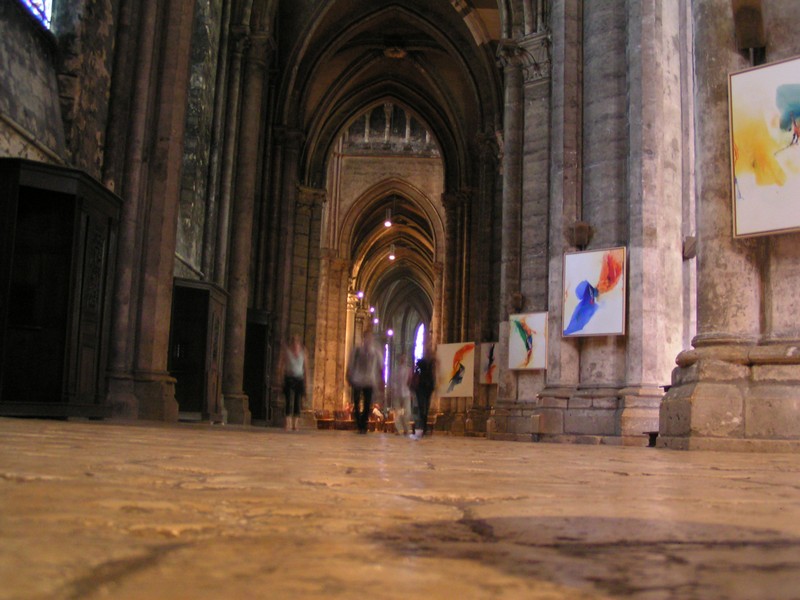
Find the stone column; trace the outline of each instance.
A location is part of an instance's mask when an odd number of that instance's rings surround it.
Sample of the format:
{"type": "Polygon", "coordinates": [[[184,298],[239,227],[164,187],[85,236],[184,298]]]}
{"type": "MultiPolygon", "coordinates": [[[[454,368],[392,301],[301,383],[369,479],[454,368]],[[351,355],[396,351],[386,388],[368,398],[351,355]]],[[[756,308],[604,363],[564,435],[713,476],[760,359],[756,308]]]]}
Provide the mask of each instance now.
{"type": "Polygon", "coordinates": [[[251,35],[244,75],[241,123],[238,142],[235,189],[232,218],[231,254],[228,274],[228,288],[229,296],[226,319],[223,389],[224,400],[228,423],[249,424],[251,417],[248,404],[248,398],[243,389],[245,339],[246,333],[252,232],[258,161],[258,143],[261,130],[261,117],[262,97],[266,67],[273,44],[272,38],[263,32],[251,35]]]}
{"type": "Polygon", "coordinates": [[[249,43],[249,37],[245,28],[237,26],[232,33],[232,49],[225,106],[224,135],[219,191],[219,201],[213,273],[215,282],[225,288],[228,263],[228,252],[230,237],[231,210],[233,190],[234,166],[239,127],[239,102],[241,86],[241,74],[243,57],[249,43]]]}
{"type": "Polygon", "coordinates": [[[160,49],[162,54],[158,72],[158,88],[152,108],[153,127],[158,133],[153,143],[144,200],[147,208],[142,224],[144,235],[141,248],[142,268],[136,330],[135,393],[139,403],[138,416],[143,419],[178,420],[178,407],[174,394],[174,379],[167,371],[167,366],[177,219],[183,151],[183,140],[188,90],[190,53],[194,0],[175,0],[169,3],[162,26],[163,44],[160,49]]]}
{"type": "Polygon", "coordinates": [[[514,40],[503,40],[498,51],[498,57],[504,73],[504,118],[503,131],[504,143],[502,169],[502,235],[500,295],[502,299],[500,321],[507,322],[509,299],[520,292],[520,268],[521,262],[520,249],[521,229],[523,136],[525,127],[524,110],[523,76],[521,55],[522,51],[514,40]]]}
{"type": "Polygon", "coordinates": [[[762,278],[758,268],[770,259],[757,251],[765,240],[736,240],[732,238],[731,189],[730,173],[727,74],[745,67],[743,59],[736,54],[730,1],[722,0],[692,0],[695,39],[696,157],[698,248],[698,334],[693,341],[694,349],[679,353],[671,388],[661,404],[659,445],[672,448],[749,449],[799,447],[798,385],[797,347],[795,343],[757,347],[762,323],[761,298],[773,292],[762,278]]]}
{"type": "Polygon", "coordinates": [[[457,241],[458,237],[458,213],[459,197],[457,193],[446,193],[441,196],[445,211],[445,269],[443,273],[443,289],[442,340],[439,341],[449,342],[453,341],[457,329],[456,306],[457,302],[456,297],[457,290],[456,281],[457,266],[459,262],[457,241]]]}
{"type": "Polygon", "coordinates": [[[440,262],[435,262],[433,266],[432,274],[434,291],[433,294],[433,307],[430,328],[426,333],[430,341],[435,344],[439,343],[444,337],[443,326],[444,299],[444,265],[440,262]]]}
{"type": "MultiPolygon", "coordinates": [[[[503,129],[501,235],[501,254],[500,267],[498,355],[499,364],[507,363],[507,351],[509,326],[508,315],[516,311],[511,307],[520,296],[521,272],[521,225],[523,170],[523,150],[525,125],[522,50],[515,39],[501,40],[497,53],[498,63],[504,70],[504,104],[503,129]]],[[[498,398],[512,403],[517,397],[517,380],[513,373],[506,369],[500,369],[498,375],[498,398]]],[[[499,400],[487,425],[488,434],[505,433],[508,414],[507,409],[498,407],[503,403],[499,400]]]]}
{"type": "Polygon", "coordinates": [[[620,391],[619,428],[623,444],[644,445],[649,440],[642,433],[658,430],[659,407],[663,393],[660,387],[668,383],[676,354],[681,350],[683,337],[682,254],[682,155],[684,151],[681,127],[681,62],[673,41],[680,36],[680,2],[662,3],[652,0],[640,0],[629,5],[628,22],[628,69],[629,125],[628,194],[629,198],[628,323],[626,358],[626,386],[620,391]]]}
{"type": "Polygon", "coordinates": [[[129,71],[122,70],[121,58],[116,64],[112,89],[112,108],[108,139],[113,142],[125,136],[126,144],[124,151],[120,152],[118,147],[111,147],[107,153],[107,159],[115,164],[107,164],[107,176],[117,182],[117,192],[123,199],[117,267],[115,281],[109,360],[108,401],[113,415],[118,418],[137,418],[139,413],[139,401],[135,393],[133,374],[136,339],[136,307],[139,295],[139,281],[141,274],[141,252],[144,229],[139,222],[144,208],[147,173],[145,166],[147,128],[150,112],[148,108],[152,87],[152,72],[156,49],[154,35],[157,17],[157,4],[155,0],[148,0],[140,6],[138,30],[128,32],[128,16],[135,22],[128,10],[129,3],[124,3],[120,15],[122,31],[120,42],[128,41],[128,35],[136,35],[137,41],[129,47],[123,45],[121,50],[137,56],[129,71]],[[127,96],[131,91],[129,114],[124,109],[127,96]]]}
{"type": "MultiPolygon", "coordinates": [[[[279,200],[281,207],[279,234],[278,267],[278,276],[276,282],[278,290],[292,290],[294,255],[294,244],[296,213],[296,204],[299,190],[298,183],[299,156],[303,137],[302,133],[298,131],[284,131],[282,162],[282,188],[279,200]]],[[[288,294],[279,294],[278,308],[278,339],[283,341],[287,338],[291,322],[290,313],[292,303],[296,301],[288,294]]]]}
{"type": "Polygon", "coordinates": [[[534,434],[558,436],[564,433],[564,415],[568,400],[577,386],[579,365],[578,349],[572,340],[562,338],[563,296],[563,253],[574,249],[572,235],[573,225],[580,217],[581,192],[582,98],[581,64],[582,60],[582,13],[580,0],[553,0],[551,7],[552,46],[551,53],[551,150],[549,232],[548,354],[545,387],[539,394],[540,402],[534,434]]]}

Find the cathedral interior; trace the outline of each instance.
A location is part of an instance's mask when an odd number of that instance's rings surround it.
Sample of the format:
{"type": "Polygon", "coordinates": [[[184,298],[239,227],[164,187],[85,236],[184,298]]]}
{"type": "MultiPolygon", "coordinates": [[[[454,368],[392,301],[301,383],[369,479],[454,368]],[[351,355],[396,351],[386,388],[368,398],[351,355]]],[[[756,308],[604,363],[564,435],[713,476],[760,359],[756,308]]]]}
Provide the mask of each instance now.
{"type": "MultiPolygon", "coordinates": [[[[638,533],[655,510],[668,521],[685,466],[712,501],[693,496],[685,505],[711,523],[732,500],[752,493],[741,481],[772,480],[786,506],[756,495],[740,515],[760,527],[750,547],[732,529],[695,536],[687,520],[681,543],[702,545],[715,536],[759,550],[797,551],[797,471],[790,461],[800,449],[800,212],[800,78],[799,1],[777,0],[1,0],[0,7],[0,427],[19,452],[3,452],[0,485],[63,480],[35,457],[82,447],[94,433],[119,455],[173,448],[140,476],[131,463],[104,472],[128,473],[131,495],[140,482],[163,487],[175,473],[203,473],[203,489],[241,454],[232,444],[266,439],[275,459],[316,471],[285,488],[300,505],[308,484],[327,502],[341,502],[345,476],[359,471],[340,452],[401,452],[384,412],[380,434],[354,439],[346,371],[349,354],[368,329],[374,332],[388,378],[402,356],[412,360],[434,347],[441,378],[431,408],[428,469],[484,477],[494,494],[406,486],[393,497],[394,516],[425,502],[440,535],[463,526],[489,545],[518,530],[552,534],[550,549],[595,529],[570,517],[571,505],[547,522],[543,511],[523,522],[474,516],[519,501],[559,494],[555,481],[584,482],[586,464],[604,464],[598,476],[637,517],[626,525],[638,533]],[[299,436],[283,435],[285,408],[279,365],[282,346],[298,334],[309,354],[299,436]],[[512,471],[480,471],[481,452],[506,457],[522,479],[528,461],[547,460],[548,478],[509,484],[512,471]],[[646,488],[652,456],[663,462],[656,494],[661,510],[623,502],[646,488]],[[221,453],[199,468],[180,461],[219,442],[221,453]],[[748,462],[737,477],[714,483],[736,453],[748,462]],[[626,470],[636,488],[617,488],[613,474],[626,470]],[[441,522],[443,505],[459,508],[450,526],[441,522]],[[226,443],[197,431],[236,431],[226,443]],[[170,439],[168,425],[188,437],[170,439]],[[758,536],[779,529],[787,538],[758,536]]],[[[782,592],[763,595],[746,586],[646,593],[606,582],[589,595],[570,585],[571,566],[555,561],[565,591],[535,596],[502,586],[462,597],[795,597],[797,569],[782,562],[782,592]]],[[[79,576],[56,597],[99,597],[115,573],[112,555],[88,586],[79,576]]],[[[130,522],[125,533],[183,538],[206,530],[130,522]]],[[[435,568],[454,577],[423,588],[443,598],[462,572],[448,561],[468,558],[441,555],[435,568]]],[[[104,469],[82,455],[61,466],[96,476],[104,469]]],[[[15,494],[14,512],[25,522],[39,504],[15,494]]],[[[313,592],[288,586],[283,597],[340,597],[324,587],[313,592]]],[[[154,499],[126,503],[131,515],[164,509],[154,499]]],[[[277,516],[266,526],[273,544],[290,543],[277,516]]],[[[3,572],[14,574],[14,544],[0,544],[3,572]]],[[[157,555],[125,564],[133,571],[167,557],[163,545],[157,555]]],[[[367,478],[353,484],[353,494],[377,494],[367,478]]],[[[412,555],[427,542],[407,540],[399,554],[412,555]]],[[[240,465],[257,481],[260,456],[240,465]]],[[[73,488],[49,495],[88,501],[73,488]]],[[[238,495],[239,517],[258,520],[238,495]]],[[[344,535],[346,527],[322,521],[315,526],[344,535]]],[[[155,597],[132,587],[120,597],[155,597]]],[[[568,493],[597,501],[578,485],[568,493]]],[[[24,551],[42,555],[33,539],[24,551]]]]}
{"type": "Polygon", "coordinates": [[[663,448],[796,451],[800,445],[797,261],[799,250],[791,191],[797,166],[792,105],[763,100],[765,146],[732,143],[733,111],[778,76],[794,82],[797,43],[787,26],[800,12],[795,1],[728,0],[588,3],[577,0],[404,0],[380,2],[280,0],[6,0],[2,6],[0,129],[4,220],[0,289],[0,413],[5,415],[281,425],[284,407],[277,367],[282,343],[300,334],[310,357],[303,427],[343,427],[350,394],[344,378],[348,353],[370,325],[383,352],[387,378],[399,356],[418,357],[423,346],[473,345],[465,386],[434,396],[432,425],[437,431],[501,440],[632,445],[654,442],[663,448]],[[741,99],[733,106],[733,74],[742,75],[741,99]],[[484,378],[490,356],[491,384],[484,378]]]}

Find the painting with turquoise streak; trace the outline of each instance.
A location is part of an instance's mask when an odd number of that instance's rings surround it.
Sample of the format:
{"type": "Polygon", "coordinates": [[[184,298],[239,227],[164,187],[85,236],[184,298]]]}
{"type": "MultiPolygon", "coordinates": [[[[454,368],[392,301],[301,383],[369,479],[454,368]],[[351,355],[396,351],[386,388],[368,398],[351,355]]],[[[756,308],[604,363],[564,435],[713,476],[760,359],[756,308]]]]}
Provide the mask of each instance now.
{"type": "Polygon", "coordinates": [[[800,57],[729,74],[729,89],[730,144],[733,204],[733,235],[738,236],[749,236],[800,230],[800,57]]]}
{"type": "Polygon", "coordinates": [[[572,253],[566,253],[564,257],[564,291],[563,332],[564,337],[625,335],[626,285],[626,252],[624,246],[609,249],[572,253]]]}
{"type": "Polygon", "coordinates": [[[541,370],[546,369],[547,342],[547,323],[548,313],[543,312],[523,314],[514,314],[509,316],[509,348],[508,357],[510,369],[525,370],[541,370]]]}
{"type": "Polygon", "coordinates": [[[475,350],[476,344],[472,341],[462,343],[440,344],[436,348],[437,368],[437,391],[439,397],[472,397],[474,388],[474,376],[475,350]]]}

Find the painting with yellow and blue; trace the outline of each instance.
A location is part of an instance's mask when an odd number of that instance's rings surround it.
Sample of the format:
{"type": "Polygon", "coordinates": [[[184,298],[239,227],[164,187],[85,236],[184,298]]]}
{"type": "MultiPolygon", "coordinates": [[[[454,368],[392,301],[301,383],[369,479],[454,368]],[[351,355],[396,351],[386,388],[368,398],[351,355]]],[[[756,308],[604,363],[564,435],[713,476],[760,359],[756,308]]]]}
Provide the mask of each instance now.
{"type": "Polygon", "coordinates": [[[729,76],[729,98],[731,162],[733,201],[733,232],[736,237],[788,232],[800,228],[800,58],[794,58],[734,73],[729,76]]]}

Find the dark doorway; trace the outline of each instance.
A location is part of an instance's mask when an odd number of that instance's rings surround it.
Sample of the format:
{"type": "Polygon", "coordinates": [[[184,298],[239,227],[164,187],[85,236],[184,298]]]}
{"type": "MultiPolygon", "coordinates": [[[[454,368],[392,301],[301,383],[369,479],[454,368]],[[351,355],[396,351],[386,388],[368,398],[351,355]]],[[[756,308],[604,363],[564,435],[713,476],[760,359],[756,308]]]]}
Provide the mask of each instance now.
{"type": "Polygon", "coordinates": [[[175,393],[181,420],[209,420],[216,422],[222,421],[220,369],[223,318],[225,302],[224,293],[213,285],[205,282],[176,279],[173,294],[170,342],[169,371],[176,378],[175,393]]]}
{"type": "Polygon", "coordinates": [[[249,407],[252,420],[270,422],[272,418],[269,400],[271,353],[270,334],[271,330],[269,314],[264,311],[249,310],[247,323],[243,388],[249,399],[249,407]]]}

